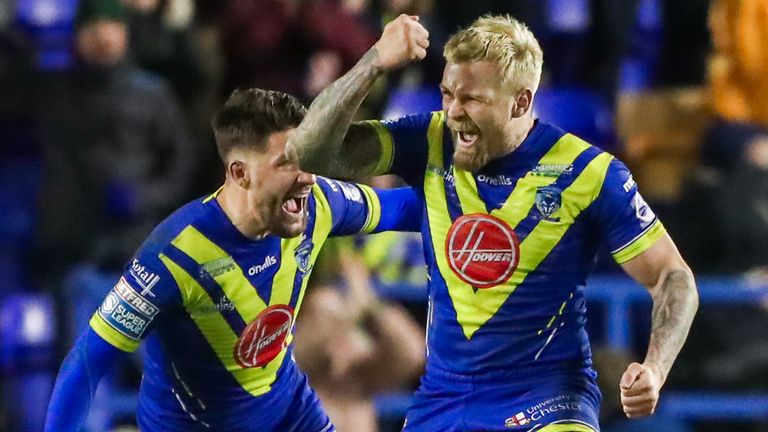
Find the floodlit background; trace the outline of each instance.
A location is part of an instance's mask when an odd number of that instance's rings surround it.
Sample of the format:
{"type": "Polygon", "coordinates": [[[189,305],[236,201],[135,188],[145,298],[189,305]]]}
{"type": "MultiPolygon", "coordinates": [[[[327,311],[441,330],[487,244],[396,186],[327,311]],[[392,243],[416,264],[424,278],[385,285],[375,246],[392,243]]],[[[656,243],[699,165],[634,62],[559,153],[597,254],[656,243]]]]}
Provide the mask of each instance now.
{"type": "MultiPolygon", "coordinates": [[[[484,13],[510,13],[530,26],[545,50],[544,80],[533,105],[539,117],[614,153],[628,164],[645,198],[658,213],[697,275],[702,305],[688,341],[667,382],[656,417],[638,423],[623,420],[618,403],[618,379],[629,361],[643,358],[650,326],[650,298],[602,254],[587,290],[590,334],[604,394],[602,421],[605,432],[768,431],[768,171],[768,0],[131,0],[37,0],[1,0],[0,5],[0,431],[41,431],[46,407],[60,361],[149,230],[182,203],[215,190],[223,176],[208,124],[213,112],[234,88],[252,86],[287,91],[307,102],[355,63],[376,39],[384,25],[400,13],[417,14],[432,36],[428,58],[382,79],[365,103],[360,116],[380,118],[440,109],[441,46],[451,33],[484,13]]],[[[383,301],[422,329],[427,311],[419,237],[382,235],[368,239],[348,239],[330,247],[328,253],[356,257],[356,264],[330,257],[316,277],[319,306],[350,301],[333,287],[343,282],[374,290],[383,301]]],[[[104,378],[89,420],[88,431],[132,430],[141,363],[138,354],[104,378]]],[[[403,365],[413,369],[395,388],[362,390],[355,396],[373,404],[379,431],[398,431],[421,366],[419,359],[403,365]]],[[[308,321],[328,322],[332,310],[308,309],[308,321]]],[[[403,343],[421,340],[418,332],[404,330],[403,343]]],[[[380,185],[396,185],[397,179],[373,179],[380,185]]],[[[325,349],[339,343],[329,331],[325,349]]]]}

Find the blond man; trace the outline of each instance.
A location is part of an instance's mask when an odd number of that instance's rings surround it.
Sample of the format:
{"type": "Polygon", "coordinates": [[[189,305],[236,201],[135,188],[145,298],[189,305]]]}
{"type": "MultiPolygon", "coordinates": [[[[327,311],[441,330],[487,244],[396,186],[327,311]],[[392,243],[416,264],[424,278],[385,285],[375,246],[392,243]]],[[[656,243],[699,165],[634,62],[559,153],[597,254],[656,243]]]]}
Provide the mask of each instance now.
{"type": "Polygon", "coordinates": [[[351,122],[352,117],[376,78],[411,61],[423,59],[429,36],[416,17],[402,15],[387,25],[380,39],[355,67],[320,94],[286,147],[289,157],[298,158],[302,169],[333,176],[362,177],[390,172],[399,175],[418,190],[425,203],[422,230],[429,272],[428,354],[425,374],[406,420],[405,431],[598,431],[599,396],[586,332],[584,286],[599,244],[604,242],[627,273],[650,291],[654,301],[650,342],[644,362],[629,364],[620,382],[623,408],[629,418],[653,414],[668,373],[687,335],[698,301],[693,275],[657,217],[642,198],[627,168],[611,155],[558,128],[533,118],[533,108],[544,56],[534,35],[522,24],[508,16],[483,17],[451,37],[443,50],[447,61],[442,81],[443,110],[390,121],[351,122]]]}

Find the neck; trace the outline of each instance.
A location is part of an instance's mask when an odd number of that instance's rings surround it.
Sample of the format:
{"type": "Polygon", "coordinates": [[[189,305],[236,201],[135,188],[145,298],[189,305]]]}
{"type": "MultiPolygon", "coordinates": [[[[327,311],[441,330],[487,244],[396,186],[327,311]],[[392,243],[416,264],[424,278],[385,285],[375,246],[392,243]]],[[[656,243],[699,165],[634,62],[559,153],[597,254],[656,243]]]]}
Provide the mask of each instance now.
{"type": "Polygon", "coordinates": [[[534,123],[533,117],[530,115],[526,115],[523,117],[515,120],[509,123],[506,134],[508,138],[504,141],[508,144],[504,151],[504,155],[511,153],[517,149],[527,137],[533,127],[534,123]]]}
{"type": "Polygon", "coordinates": [[[254,212],[248,202],[246,191],[238,185],[227,179],[216,199],[226,216],[240,233],[247,238],[254,240],[260,239],[270,234],[270,232],[264,222],[260,220],[256,212],[254,212]]]}

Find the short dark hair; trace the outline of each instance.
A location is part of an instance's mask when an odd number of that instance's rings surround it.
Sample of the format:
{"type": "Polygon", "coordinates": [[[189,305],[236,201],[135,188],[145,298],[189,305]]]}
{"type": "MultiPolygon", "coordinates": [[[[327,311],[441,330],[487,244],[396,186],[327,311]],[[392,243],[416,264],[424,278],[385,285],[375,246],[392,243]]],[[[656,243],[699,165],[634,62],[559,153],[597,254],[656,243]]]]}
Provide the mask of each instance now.
{"type": "Polygon", "coordinates": [[[229,152],[236,148],[249,148],[257,150],[263,150],[270,134],[287,130],[298,126],[306,114],[306,108],[299,100],[292,96],[281,92],[253,88],[245,90],[235,90],[212,120],[212,126],[215,136],[218,152],[222,160],[226,162],[229,152]]]}

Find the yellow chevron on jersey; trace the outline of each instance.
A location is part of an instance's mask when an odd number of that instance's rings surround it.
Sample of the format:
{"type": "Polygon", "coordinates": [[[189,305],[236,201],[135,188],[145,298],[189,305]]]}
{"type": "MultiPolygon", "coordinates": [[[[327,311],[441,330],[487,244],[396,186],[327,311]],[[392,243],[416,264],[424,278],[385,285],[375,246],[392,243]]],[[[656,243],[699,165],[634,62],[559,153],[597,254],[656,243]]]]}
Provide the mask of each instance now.
{"type": "Polygon", "coordinates": [[[225,368],[245,390],[252,395],[257,396],[267,393],[275,379],[277,370],[284,360],[286,350],[284,350],[264,368],[244,368],[238,364],[233,355],[234,348],[237,342],[238,338],[221,315],[217,313],[206,313],[206,311],[215,310],[215,304],[206,292],[192,276],[165,255],[161,255],[160,258],[176,281],[185,296],[185,308],[225,368]]]}
{"type": "MultiPolygon", "coordinates": [[[[291,298],[298,266],[294,253],[304,240],[304,235],[280,240],[280,265],[272,282],[269,299],[262,299],[255,289],[242,289],[251,286],[243,270],[224,250],[191,225],[185,228],[170,243],[203,267],[208,263],[227,263],[227,271],[212,273],[213,278],[245,322],[250,323],[269,306],[288,304],[291,298]]],[[[238,338],[221,314],[211,313],[217,306],[206,291],[192,275],[166,255],[161,254],[160,259],[174,278],[180,290],[184,307],[224,366],[247,392],[255,396],[267,393],[276,379],[276,374],[286,355],[287,348],[283,348],[281,352],[264,367],[244,367],[237,362],[233,354],[238,338]]],[[[316,214],[312,240],[321,245],[331,230],[331,212],[330,203],[316,184],[312,190],[316,205],[316,214]]],[[[298,314],[309,278],[304,277],[294,312],[294,317],[298,314]]],[[[320,247],[312,249],[309,261],[311,267],[320,251],[320,247]]],[[[286,341],[286,347],[290,344],[292,336],[289,332],[286,341]]]]}
{"type": "MultiPolygon", "coordinates": [[[[612,156],[607,153],[602,153],[591,160],[580,173],[573,173],[578,176],[562,193],[562,205],[552,216],[552,220],[543,220],[519,245],[519,262],[511,277],[506,282],[492,288],[475,290],[470,284],[460,279],[450,268],[446,254],[437,252],[444,250],[452,222],[447,206],[445,183],[446,172],[443,162],[443,128],[445,121],[444,113],[438,112],[433,114],[428,130],[428,168],[425,174],[424,187],[430,231],[438,267],[446,285],[464,335],[468,339],[493,316],[512,293],[555,247],[581,212],[591,204],[598,196],[612,156]]],[[[534,201],[537,188],[552,184],[557,178],[528,174],[520,180],[504,205],[489,214],[507,222],[512,229],[526,216],[534,201]]],[[[453,167],[452,174],[463,214],[487,213],[485,205],[478,193],[477,187],[471,173],[453,167]]],[[[589,148],[589,144],[567,133],[540,159],[540,164],[570,164],[583,152],[589,148]]]]}

